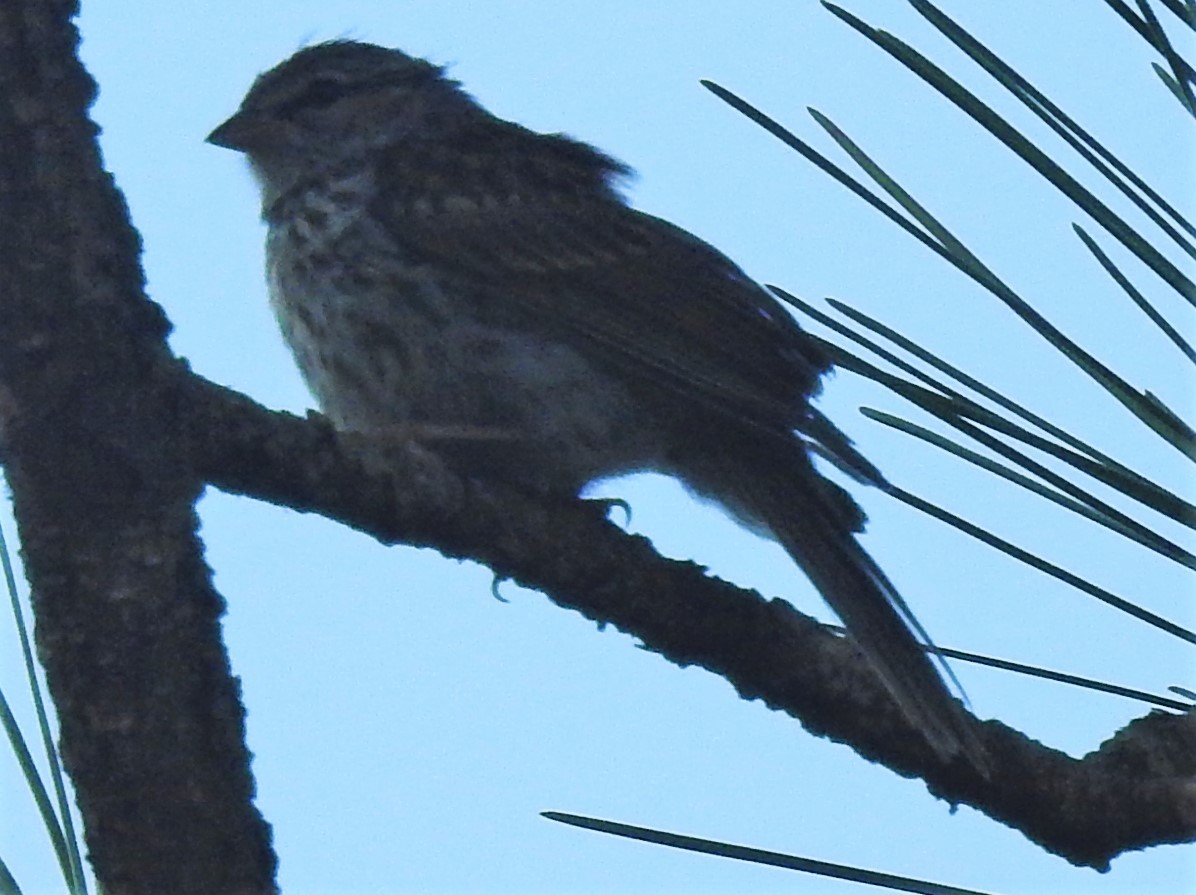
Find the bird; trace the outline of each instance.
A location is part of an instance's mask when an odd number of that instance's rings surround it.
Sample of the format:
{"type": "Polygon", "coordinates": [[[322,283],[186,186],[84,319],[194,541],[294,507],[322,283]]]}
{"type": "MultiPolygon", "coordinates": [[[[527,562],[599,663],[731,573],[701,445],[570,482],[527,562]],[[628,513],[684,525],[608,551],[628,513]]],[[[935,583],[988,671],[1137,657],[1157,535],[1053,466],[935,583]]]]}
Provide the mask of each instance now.
{"type": "Polygon", "coordinates": [[[825,348],[766,290],[717,249],[670,222],[630,207],[624,191],[632,169],[592,146],[560,133],[539,133],[491,114],[439,65],[394,49],[350,39],[309,45],[257,77],[235,113],[211,132],[207,141],[245,154],[261,192],[269,301],[302,375],[322,411],[338,430],[367,435],[431,429],[465,434],[438,440],[435,449],[473,476],[492,479],[545,498],[573,500],[595,479],[648,470],[671,476],[750,530],[779,542],[844,624],[900,709],[942,761],[984,762],[969,718],[926,653],[929,639],[894,585],[858,541],[866,516],[846,489],[816,468],[817,455],[863,483],[885,487],[883,475],[813,403],[831,366],[825,348]]]}

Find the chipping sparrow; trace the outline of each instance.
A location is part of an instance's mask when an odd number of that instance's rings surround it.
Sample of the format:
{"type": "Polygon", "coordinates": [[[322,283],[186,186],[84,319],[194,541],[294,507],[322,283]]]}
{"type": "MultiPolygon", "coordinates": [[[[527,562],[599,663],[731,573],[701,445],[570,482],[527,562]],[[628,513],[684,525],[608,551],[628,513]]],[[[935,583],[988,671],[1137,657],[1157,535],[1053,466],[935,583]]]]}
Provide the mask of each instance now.
{"type": "Polygon", "coordinates": [[[865,517],[845,490],[818,474],[809,456],[811,446],[860,479],[881,483],[880,475],[810,403],[830,363],[777,301],[713,247],[661,219],[630,209],[615,187],[630,169],[588,145],[554,134],[539,134],[490,115],[438,67],[393,49],[339,40],[304,49],[257,79],[237,112],[210,135],[209,142],[246,153],[262,191],[271,301],[286,340],[323,411],[342,429],[375,433],[424,423],[494,433],[496,437],[447,439],[435,445],[479,477],[490,476],[547,496],[573,497],[594,478],[640,470],[662,471],[723,506],[736,520],[780,542],[847,626],[908,717],[944,759],[963,751],[977,764],[975,735],[912,632],[921,630],[889,580],[854,538],[865,517]]]}

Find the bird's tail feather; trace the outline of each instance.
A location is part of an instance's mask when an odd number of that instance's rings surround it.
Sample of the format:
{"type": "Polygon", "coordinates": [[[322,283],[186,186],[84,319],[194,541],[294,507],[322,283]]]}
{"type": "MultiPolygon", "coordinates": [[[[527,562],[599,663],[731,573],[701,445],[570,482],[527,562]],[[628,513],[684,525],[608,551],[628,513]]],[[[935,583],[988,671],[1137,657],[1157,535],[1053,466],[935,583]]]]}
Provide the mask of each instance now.
{"type": "MultiPolygon", "coordinates": [[[[797,441],[786,447],[775,444],[764,445],[759,464],[745,464],[740,454],[734,463],[718,464],[717,478],[737,496],[732,511],[754,519],[768,528],[800,567],[843,622],[905,714],[945,761],[961,753],[977,770],[987,774],[988,757],[959,701],[951,695],[927,653],[935,651],[929,637],[888,577],[854,537],[864,522],[864,515],[845,490],[819,475],[797,441]]],[[[943,661],[944,670],[958,689],[958,682],[943,661]]]]}

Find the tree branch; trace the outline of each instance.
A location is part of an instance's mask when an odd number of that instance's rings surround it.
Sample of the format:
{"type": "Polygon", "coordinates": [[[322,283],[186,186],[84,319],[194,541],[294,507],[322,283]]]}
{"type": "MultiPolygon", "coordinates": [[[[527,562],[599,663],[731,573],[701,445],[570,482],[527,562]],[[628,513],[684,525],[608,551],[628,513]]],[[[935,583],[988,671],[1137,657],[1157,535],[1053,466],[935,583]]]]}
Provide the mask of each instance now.
{"type": "Polygon", "coordinates": [[[810,732],[850,744],[859,753],[905,776],[922,778],[936,797],[973,806],[1076,864],[1104,869],[1116,854],[1152,844],[1187,841],[1196,836],[1196,797],[1182,781],[1196,773],[1196,718],[1155,713],[1139,720],[1081,761],[1048,748],[993,720],[977,728],[994,764],[992,780],[981,779],[964,762],[944,766],[909,725],[851,641],[833,634],[780,599],[768,600],[710,576],[698,564],[662,558],[643,537],[627,535],[589,507],[575,503],[550,506],[496,484],[460,478],[421,447],[389,452],[385,466],[355,443],[345,444],[322,418],[303,419],[266,410],[242,395],[193,376],[186,384],[183,418],[196,467],[206,480],[222,489],[333,518],[385,542],[431,547],[449,557],[474,560],[602,624],[613,624],[679,666],[698,665],[724,677],[744,699],[759,699],[799,720],[810,732]]]}
{"type": "Polygon", "coordinates": [[[0,380],[0,441],[32,593],[38,650],[60,721],[62,758],[74,782],[94,871],[109,895],[132,893],[265,893],[274,891],[274,862],[267,825],[255,809],[239,689],[220,638],[219,618],[225,607],[203,562],[193,505],[203,485],[173,448],[169,401],[176,364],[165,345],[168,324],[159,308],[144,298],[139,246],[122,199],[101,167],[93,125],[86,116],[96,88],[75,58],[74,4],[16,0],[0,4],[0,380]]]}

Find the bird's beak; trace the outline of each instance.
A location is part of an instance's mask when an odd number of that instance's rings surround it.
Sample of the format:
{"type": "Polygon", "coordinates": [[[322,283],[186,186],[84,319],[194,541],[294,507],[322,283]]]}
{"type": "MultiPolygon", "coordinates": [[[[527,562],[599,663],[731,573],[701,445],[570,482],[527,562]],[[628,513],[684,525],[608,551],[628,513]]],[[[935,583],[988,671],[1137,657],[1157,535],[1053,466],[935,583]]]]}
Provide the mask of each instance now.
{"type": "Polygon", "coordinates": [[[241,152],[246,152],[267,146],[275,135],[277,129],[270,120],[257,116],[252,113],[240,110],[213,130],[206,138],[207,143],[241,152]]]}

